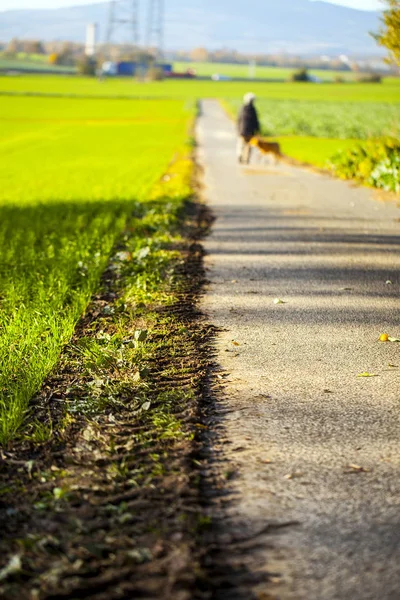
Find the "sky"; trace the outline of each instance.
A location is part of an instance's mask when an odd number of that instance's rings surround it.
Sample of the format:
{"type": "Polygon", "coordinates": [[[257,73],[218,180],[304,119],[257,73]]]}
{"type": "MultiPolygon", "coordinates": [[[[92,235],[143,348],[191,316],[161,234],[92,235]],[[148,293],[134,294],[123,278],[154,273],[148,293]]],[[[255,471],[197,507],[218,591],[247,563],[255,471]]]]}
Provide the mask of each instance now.
{"type": "MultiPolygon", "coordinates": [[[[0,11],[22,9],[52,8],[56,8],[66,6],[94,4],[105,0],[0,0],[0,11]]],[[[383,5],[380,0],[327,0],[333,3],[365,10],[372,10],[381,9],[383,5]]]]}

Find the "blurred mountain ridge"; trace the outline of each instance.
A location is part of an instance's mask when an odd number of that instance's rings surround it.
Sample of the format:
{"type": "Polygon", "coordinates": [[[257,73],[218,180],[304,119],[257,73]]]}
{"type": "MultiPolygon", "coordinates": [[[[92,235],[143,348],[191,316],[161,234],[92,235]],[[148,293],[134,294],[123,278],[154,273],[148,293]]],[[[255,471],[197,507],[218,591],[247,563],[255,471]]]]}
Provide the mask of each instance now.
{"type": "MultiPolygon", "coordinates": [[[[241,0],[201,0],[166,0],[165,45],[166,50],[184,50],[201,46],[211,50],[224,47],[242,52],[273,53],[284,52],[299,54],[378,54],[382,52],[368,33],[379,28],[379,12],[357,10],[321,1],[298,0],[251,0],[245,3],[241,0]]],[[[99,42],[105,41],[109,10],[109,2],[102,3],[47,10],[16,10],[0,12],[0,40],[6,42],[15,37],[22,39],[62,40],[78,42],[84,42],[86,25],[92,21],[99,24],[99,42]]],[[[142,12],[140,18],[142,43],[146,22],[146,3],[142,1],[142,12]]],[[[113,37],[113,42],[129,41],[122,30],[113,37]]]]}

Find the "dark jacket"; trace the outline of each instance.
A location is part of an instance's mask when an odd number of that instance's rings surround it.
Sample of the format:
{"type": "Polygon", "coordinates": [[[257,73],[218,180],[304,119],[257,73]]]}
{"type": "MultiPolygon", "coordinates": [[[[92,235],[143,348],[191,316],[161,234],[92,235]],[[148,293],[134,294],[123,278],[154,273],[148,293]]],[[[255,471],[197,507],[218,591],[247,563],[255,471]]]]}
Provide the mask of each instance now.
{"type": "Polygon", "coordinates": [[[255,135],[260,132],[260,125],[256,109],[252,103],[243,105],[240,111],[238,119],[238,131],[241,136],[245,138],[251,138],[255,135]]]}

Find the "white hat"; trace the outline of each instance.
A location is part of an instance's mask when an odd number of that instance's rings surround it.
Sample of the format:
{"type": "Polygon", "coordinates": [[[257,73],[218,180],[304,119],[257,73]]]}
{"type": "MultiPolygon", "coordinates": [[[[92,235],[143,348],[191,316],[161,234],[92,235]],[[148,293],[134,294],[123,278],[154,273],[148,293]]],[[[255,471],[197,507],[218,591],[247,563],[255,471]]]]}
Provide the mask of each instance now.
{"type": "Polygon", "coordinates": [[[255,94],[253,93],[246,93],[244,97],[244,104],[249,104],[255,100],[256,98],[255,94]]]}

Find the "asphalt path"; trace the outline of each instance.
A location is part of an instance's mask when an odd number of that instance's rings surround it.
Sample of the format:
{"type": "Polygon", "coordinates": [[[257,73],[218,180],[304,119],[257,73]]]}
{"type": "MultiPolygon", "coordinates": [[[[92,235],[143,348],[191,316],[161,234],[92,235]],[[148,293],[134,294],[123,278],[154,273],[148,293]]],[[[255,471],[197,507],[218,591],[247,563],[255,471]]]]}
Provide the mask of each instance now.
{"type": "Polygon", "coordinates": [[[202,306],[210,321],[221,329],[215,341],[222,385],[219,397],[223,411],[221,435],[221,469],[229,469],[232,500],[224,510],[229,525],[228,536],[236,531],[256,535],[271,524],[270,531],[257,537],[257,547],[244,548],[241,559],[251,569],[270,572],[270,581],[248,590],[257,597],[304,600],[398,600],[400,596],[400,343],[379,343],[382,332],[400,338],[399,305],[400,266],[399,209],[394,201],[380,200],[378,194],[306,169],[284,164],[262,164],[255,160],[249,167],[238,165],[235,156],[235,128],[216,101],[204,101],[198,125],[199,159],[204,168],[204,195],[216,218],[211,234],[205,243],[209,284],[202,306]],[[359,377],[363,372],[375,376],[359,377]]]}

